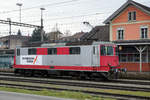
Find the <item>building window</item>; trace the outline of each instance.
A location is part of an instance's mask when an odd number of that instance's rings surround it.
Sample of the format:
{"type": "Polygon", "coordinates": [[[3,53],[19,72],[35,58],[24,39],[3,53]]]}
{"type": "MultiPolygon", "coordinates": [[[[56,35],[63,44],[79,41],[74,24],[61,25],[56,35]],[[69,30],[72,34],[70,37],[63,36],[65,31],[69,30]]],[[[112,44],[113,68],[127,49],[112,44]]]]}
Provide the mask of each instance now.
{"type": "Polygon", "coordinates": [[[52,55],[57,54],[57,48],[48,48],[48,55],[52,55]]]}
{"type": "Polygon", "coordinates": [[[3,45],[3,42],[0,42],[0,47],[4,46],[3,45]]]}
{"type": "Polygon", "coordinates": [[[119,40],[123,40],[124,38],[124,29],[122,28],[118,28],[117,33],[117,39],[119,40]]]}
{"type": "Polygon", "coordinates": [[[36,48],[31,48],[33,49],[28,49],[28,55],[36,55],[37,53],[37,52],[36,48]]]}
{"type": "Polygon", "coordinates": [[[136,20],[136,12],[134,10],[133,15],[133,20],[136,20]]]}
{"type": "Polygon", "coordinates": [[[80,54],[80,47],[71,47],[69,50],[70,54],[80,54]]]}
{"type": "Polygon", "coordinates": [[[131,11],[133,12],[128,12],[128,21],[135,21],[136,19],[136,11],[131,11]]]}
{"type": "Polygon", "coordinates": [[[142,26],[140,30],[141,34],[141,39],[147,39],[148,37],[148,27],[146,26],[143,27],[142,26]]]}

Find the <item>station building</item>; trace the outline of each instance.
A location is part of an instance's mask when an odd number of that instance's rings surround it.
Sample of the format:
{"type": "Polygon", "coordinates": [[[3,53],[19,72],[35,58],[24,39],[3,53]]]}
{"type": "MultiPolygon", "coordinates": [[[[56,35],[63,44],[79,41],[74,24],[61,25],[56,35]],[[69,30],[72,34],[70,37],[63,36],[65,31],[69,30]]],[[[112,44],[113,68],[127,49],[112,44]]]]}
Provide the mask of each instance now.
{"type": "Polygon", "coordinates": [[[150,72],[150,7],[148,7],[135,1],[129,0],[124,4],[116,11],[109,17],[104,21],[104,23],[109,25],[109,31],[110,29],[109,36],[109,40],[116,43],[119,49],[118,53],[121,66],[125,68],[129,71],[146,72],[150,72]]]}

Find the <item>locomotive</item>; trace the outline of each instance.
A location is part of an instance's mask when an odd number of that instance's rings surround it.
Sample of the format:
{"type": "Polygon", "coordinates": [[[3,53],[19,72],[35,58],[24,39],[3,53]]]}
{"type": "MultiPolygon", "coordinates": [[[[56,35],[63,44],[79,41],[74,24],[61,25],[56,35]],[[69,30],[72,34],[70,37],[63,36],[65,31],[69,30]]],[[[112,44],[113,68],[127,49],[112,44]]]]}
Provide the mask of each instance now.
{"type": "Polygon", "coordinates": [[[43,45],[40,47],[24,47],[16,48],[15,53],[14,64],[13,69],[14,67],[14,73],[16,74],[29,75],[29,76],[37,74],[44,75],[50,75],[68,76],[84,78],[102,78],[107,79],[114,78],[114,76],[118,75],[118,72],[120,72],[119,59],[116,53],[116,45],[110,42],[94,42],[90,45],[83,45],[67,46],[64,44],[59,45],[55,44],[51,45],[47,44],[43,45]]]}

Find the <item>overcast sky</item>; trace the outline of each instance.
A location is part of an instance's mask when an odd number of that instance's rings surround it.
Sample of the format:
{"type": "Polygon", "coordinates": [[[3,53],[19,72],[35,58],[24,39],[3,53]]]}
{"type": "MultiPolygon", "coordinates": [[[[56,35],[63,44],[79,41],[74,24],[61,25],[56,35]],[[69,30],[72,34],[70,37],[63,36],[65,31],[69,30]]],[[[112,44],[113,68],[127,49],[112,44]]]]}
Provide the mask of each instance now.
{"type": "MultiPolygon", "coordinates": [[[[12,21],[16,21],[19,22],[19,7],[15,5],[17,4],[15,3],[21,3],[23,4],[22,9],[22,19],[21,19],[23,23],[27,23],[36,25],[40,25],[40,17],[41,11],[40,13],[40,8],[43,7],[47,10],[43,11],[44,26],[45,31],[48,32],[52,31],[56,25],[61,32],[65,32],[66,30],[70,30],[73,35],[75,32],[86,31],[90,31],[91,27],[83,24],[84,21],[88,21],[91,25],[95,26],[98,25],[102,25],[102,22],[108,17],[123,4],[128,0],[0,0],[0,19],[5,20],[7,20],[7,18],[11,18],[12,21]]],[[[0,24],[0,36],[4,35],[8,35],[9,29],[8,25],[0,24]]],[[[26,35],[31,34],[33,29],[27,28],[20,28],[24,35],[26,35]]],[[[150,6],[150,0],[133,0],[140,3],[141,3],[145,5],[150,6]]],[[[12,34],[15,34],[20,27],[12,26],[12,34]]]]}

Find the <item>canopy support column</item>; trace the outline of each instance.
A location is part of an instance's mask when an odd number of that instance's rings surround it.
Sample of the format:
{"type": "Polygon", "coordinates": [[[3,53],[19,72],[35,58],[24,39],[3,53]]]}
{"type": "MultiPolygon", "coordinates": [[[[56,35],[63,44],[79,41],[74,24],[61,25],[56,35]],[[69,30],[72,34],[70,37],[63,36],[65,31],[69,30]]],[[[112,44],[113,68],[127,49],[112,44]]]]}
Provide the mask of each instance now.
{"type": "Polygon", "coordinates": [[[140,55],[140,72],[142,72],[142,52],[148,47],[146,46],[142,47],[144,46],[138,46],[140,47],[135,46],[135,47],[139,53],[140,55]]]}

